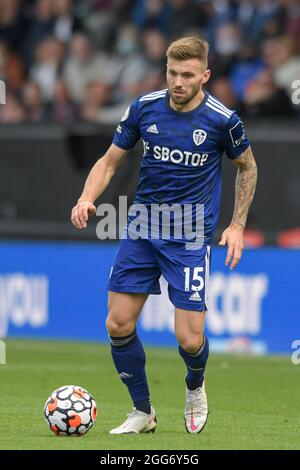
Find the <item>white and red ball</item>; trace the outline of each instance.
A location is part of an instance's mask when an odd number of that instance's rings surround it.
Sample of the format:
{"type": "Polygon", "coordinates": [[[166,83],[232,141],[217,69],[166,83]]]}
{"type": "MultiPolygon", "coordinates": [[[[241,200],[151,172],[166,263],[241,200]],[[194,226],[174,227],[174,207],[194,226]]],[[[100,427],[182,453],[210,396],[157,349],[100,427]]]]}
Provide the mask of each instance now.
{"type": "Polygon", "coordinates": [[[91,394],[86,390],[80,386],[68,385],[55,390],[46,401],[44,409],[44,413],[46,421],[50,429],[58,436],[83,436],[94,425],[97,415],[97,405],[91,394]]]}

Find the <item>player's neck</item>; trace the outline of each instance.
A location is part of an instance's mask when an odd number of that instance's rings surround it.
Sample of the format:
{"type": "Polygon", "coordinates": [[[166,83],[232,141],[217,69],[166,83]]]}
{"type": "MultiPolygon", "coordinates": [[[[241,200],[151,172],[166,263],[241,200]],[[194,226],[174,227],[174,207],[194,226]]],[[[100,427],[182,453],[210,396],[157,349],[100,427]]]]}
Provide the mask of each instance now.
{"type": "Polygon", "coordinates": [[[178,104],[173,101],[170,95],[170,97],[169,104],[170,102],[170,107],[176,111],[181,112],[188,112],[192,111],[200,105],[203,100],[205,96],[204,92],[201,88],[195,97],[187,103],[183,104],[178,104]]]}

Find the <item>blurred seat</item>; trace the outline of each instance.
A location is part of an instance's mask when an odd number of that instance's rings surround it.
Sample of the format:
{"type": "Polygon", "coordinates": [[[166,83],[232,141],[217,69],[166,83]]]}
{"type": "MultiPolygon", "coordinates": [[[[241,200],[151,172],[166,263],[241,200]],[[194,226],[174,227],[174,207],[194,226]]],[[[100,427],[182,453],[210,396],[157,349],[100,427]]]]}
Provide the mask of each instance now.
{"type": "Polygon", "coordinates": [[[300,227],[296,227],[296,228],[289,229],[279,232],[278,236],[277,237],[277,242],[278,246],[288,248],[300,248],[300,227]]]}
{"type": "Polygon", "coordinates": [[[258,248],[263,246],[265,242],[265,239],[263,233],[256,229],[246,229],[244,233],[244,244],[245,248],[258,248]]]}

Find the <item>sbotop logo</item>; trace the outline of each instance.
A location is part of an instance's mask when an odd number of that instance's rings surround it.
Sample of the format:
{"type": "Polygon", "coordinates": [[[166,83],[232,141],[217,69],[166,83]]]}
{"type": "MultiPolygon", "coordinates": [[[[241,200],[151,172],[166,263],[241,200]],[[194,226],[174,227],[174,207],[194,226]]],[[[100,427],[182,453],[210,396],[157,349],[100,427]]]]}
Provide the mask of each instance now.
{"type": "Polygon", "coordinates": [[[4,81],[2,80],[0,80],[0,104],[6,104],[6,86],[4,81]]]}

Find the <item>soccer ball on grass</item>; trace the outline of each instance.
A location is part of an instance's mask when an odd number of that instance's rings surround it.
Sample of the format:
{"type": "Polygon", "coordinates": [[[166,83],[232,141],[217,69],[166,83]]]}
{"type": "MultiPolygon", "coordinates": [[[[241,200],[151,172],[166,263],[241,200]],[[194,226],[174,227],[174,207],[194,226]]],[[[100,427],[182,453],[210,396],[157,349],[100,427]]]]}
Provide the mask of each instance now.
{"type": "Polygon", "coordinates": [[[44,413],[46,421],[50,429],[58,436],[83,436],[94,425],[97,415],[97,408],[96,403],[91,394],[86,390],[80,386],[68,385],[67,386],[63,386],[53,392],[47,400],[44,409],[44,413]]]}

